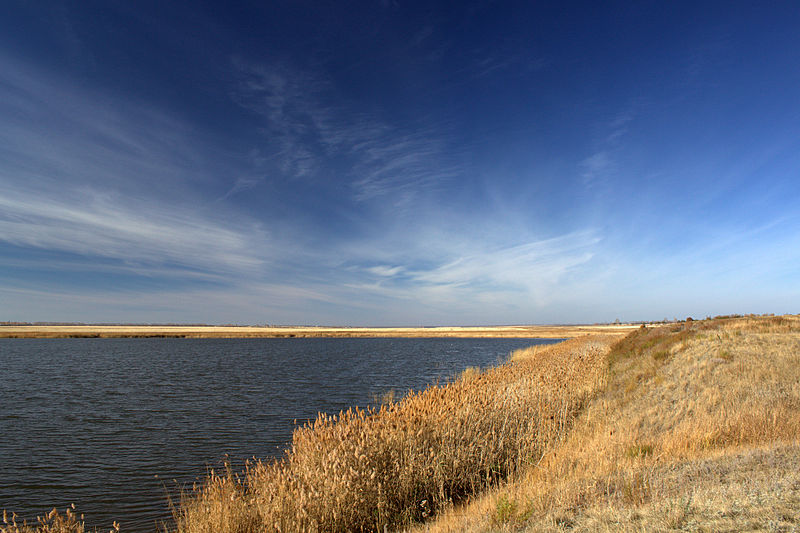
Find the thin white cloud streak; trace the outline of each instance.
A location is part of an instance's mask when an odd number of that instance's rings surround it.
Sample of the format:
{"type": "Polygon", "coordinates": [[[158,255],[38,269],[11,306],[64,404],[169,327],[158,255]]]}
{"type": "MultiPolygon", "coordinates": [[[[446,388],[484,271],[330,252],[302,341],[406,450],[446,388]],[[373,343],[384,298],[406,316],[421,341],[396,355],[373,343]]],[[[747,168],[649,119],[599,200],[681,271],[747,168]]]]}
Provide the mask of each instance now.
{"type": "Polygon", "coordinates": [[[340,300],[314,289],[281,284],[251,283],[226,287],[169,289],[154,291],[88,288],[74,289],[62,287],[56,283],[48,284],[37,283],[35,287],[0,285],[0,299],[4,313],[0,320],[114,322],[176,322],[263,324],[310,324],[316,317],[326,323],[341,323],[342,317],[337,312],[309,313],[309,307],[329,303],[341,310],[340,300]]]}
{"type": "MultiPolygon", "coordinates": [[[[584,269],[597,252],[601,239],[595,232],[587,231],[505,247],[487,247],[485,241],[465,241],[463,237],[452,236],[449,240],[420,244],[420,250],[437,245],[440,251],[438,258],[426,269],[417,264],[424,258],[430,261],[430,255],[409,250],[386,264],[365,269],[368,275],[348,287],[376,296],[412,305],[416,303],[439,309],[443,320],[449,312],[453,316],[463,315],[466,310],[474,315],[500,316],[511,308],[524,309],[532,312],[551,303],[556,295],[566,287],[571,276],[580,273],[588,276],[584,269]],[[463,253],[465,249],[472,250],[467,254],[463,253]]],[[[597,272],[591,276],[598,276],[603,273],[597,272]]]]}
{"type": "Polygon", "coordinates": [[[585,234],[573,234],[557,238],[523,244],[459,258],[428,272],[419,273],[414,277],[421,282],[467,287],[484,285],[508,290],[519,289],[526,289],[533,292],[557,284],[570,269],[587,262],[592,258],[591,248],[599,242],[599,238],[585,234]]]}
{"type": "Polygon", "coordinates": [[[271,149],[268,153],[278,164],[281,171],[288,177],[299,178],[308,176],[317,171],[317,161],[307,147],[321,140],[315,135],[314,122],[325,121],[325,110],[315,105],[316,95],[320,90],[320,84],[314,79],[286,66],[274,65],[271,69],[248,65],[235,58],[233,64],[241,78],[238,86],[231,94],[234,101],[241,106],[266,118],[265,131],[271,149]]]}
{"type": "Polygon", "coordinates": [[[366,271],[372,274],[383,277],[391,277],[403,272],[405,268],[397,266],[393,267],[385,265],[380,265],[378,266],[366,268],[366,271]]]}
{"type": "Polygon", "coordinates": [[[270,154],[288,178],[311,178],[320,173],[341,170],[350,181],[354,199],[363,202],[378,200],[399,206],[405,205],[416,197],[431,192],[460,174],[461,170],[447,150],[445,137],[430,126],[409,129],[392,127],[356,105],[335,97],[336,89],[320,76],[276,62],[266,65],[255,65],[233,60],[241,81],[231,97],[240,105],[263,116],[265,120],[265,141],[276,148],[270,154]]]}
{"type": "MultiPolygon", "coordinates": [[[[358,324],[386,325],[521,322],[546,320],[558,306],[556,295],[570,286],[571,276],[584,276],[600,241],[594,232],[586,232],[512,246],[487,248],[483,242],[451,239],[450,246],[440,241],[424,243],[416,250],[404,250],[388,263],[369,267],[346,269],[331,267],[329,279],[288,280],[265,283],[246,277],[237,279],[227,286],[165,290],[106,290],[95,288],[77,290],[61,287],[54,280],[49,288],[38,282],[25,291],[2,288],[4,303],[21,311],[45,300],[55,314],[45,318],[29,315],[8,318],[65,320],[75,316],[98,317],[98,313],[116,320],[154,321],[173,321],[176,314],[181,320],[204,322],[358,324]],[[440,253],[428,268],[422,268],[419,263],[432,257],[424,251],[437,243],[440,253]],[[69,309],[81,309],[81,315],[69,315],[69,309]],[[473,249],[471,254],[462,254],[465,248],[473,249]]],[[[359,262],[373,260],[376,255],[366,250],[359,262]]],[[[334,258],[325,256],[311,259],[321,264],[334,258]]]]}
{"type": "Polygon", "coordinates": [[[250,237],[200,218],[193,211],[170,210],[144,202],[138,205],[128,199],[122,204],[117,197],[88,193],[77,196],[62,195],[58,197],[48,193],[15,191],[7,189],[0,199],[0,240],[16,245],[117,259],[123,261],[148,263],[168,263],[212,270],[239,271],[256,269],[262,262],[250,253],[250,237]]]}
{"type": "Polygon", "coordinates": [[[602,150],[592,154],[581,162],[581,166],[583,170],[581,175],[585,185],[589,185],[594,181],[614,167],[614,164],[607,151],[602,150]]]}
{"type": "Polygon", "coordinates": [[[618,170],[615,154],[620,151],[623,138],[628,131],[629,124],[634,120],[637,108],[641,106],[641,102],[635,101],[630,105],[628,110],[619,113],[607,124],[602,127],[603,132],[597,142],[595,151],[580,162],[581,174],[585,186],[591,186],[597,181],[618,170]]]}
{"type": "Polygon", "coordinates": [[[214,178],[200,171],[208,146],[189,135],[190,127],[164,113],[117,98],[82,89],[36,69],[24,67],[0,55],[0,117],[3,123],[0,133],[0,241],[20,246],[116,260],[122,271],[130,272],[131,265],[138,264],[143,275],[171,265],[179,270],[203,270],[210,274],[260,271],[267,258],[264,250],[272,243],[258,223],[226,213],[217,206],[211,206],[192,190],[198,181],[209,182],[214,178]]]}
{"type": "Polygon", "coordinates": [[[498,55],[496,50],[483,49],[475,51],[476,58],[469,66],[466,70],[475,78],[484,78],[496,73],[498,71],[509,70],[513,69],[516,75],[525,75],[542,69],[548,65],[549,61],[542,57],[531,57],[525,53],[517,53],[509,51],[498,55]]]}
{"type": "Polygon", "coordinates": [[[458,176],[461,171],[457,166],[444,162],[442,142],[426,131],[409,135],[399,136],[386,135],[373,140],[368,140],[356,145],[359,151],[357,161],[353,168],[354,175],[359,177],[352,182],[356,191],[355,198],[361,201],[367,201],[372,199],[393,197],[396,204],[400,205],[411,201],[421,193],[435,190],[458,176]]]}
{"type": "MultiPolygon", "coordinates": [[[[220,272],[202,271],[189,267],[183,267],[176,265],[147,265],[128,261],[123,263],[114,259],[105,260],[96,256],[82,259],[54,259],[50,256],[45,262],[40,258],[22,258],[0,257],[0,266],[20,272],[38,272],[45,271],[63,273],[92,273],[96,274],[129,275],[150,280],[165,280],[170,283],[181,282],[202,282],[220,284],[227,283],[229,278],[227,273],[220,272]]],[[[9,278],[14,277],[9,273],[9,278]]]]}
{"type": "Polygon", "coordinates": [[[197,169],[202,168],[205,159],[202,151],[196,149],[197,139],[193,138],[191,128],[158,109],[71,85],[68,81],[34,69],[24,67],[0,55],[0,114],[4,123],[0,133],[0,152],[4,159],[3,171],[25,174],[21,176],[4,176],[17,181],[43,180],[120,187],[130,189],[180,184],[208,178],[197,169]]]}
{"type": "Polygon", "coordinates": [[[217,201],[223,201],[241,192],[255,188],[258,184],[262,182],[264,178],[243,178],[239,177],[235,182],[233,186],[222,196],[217,201]]]}

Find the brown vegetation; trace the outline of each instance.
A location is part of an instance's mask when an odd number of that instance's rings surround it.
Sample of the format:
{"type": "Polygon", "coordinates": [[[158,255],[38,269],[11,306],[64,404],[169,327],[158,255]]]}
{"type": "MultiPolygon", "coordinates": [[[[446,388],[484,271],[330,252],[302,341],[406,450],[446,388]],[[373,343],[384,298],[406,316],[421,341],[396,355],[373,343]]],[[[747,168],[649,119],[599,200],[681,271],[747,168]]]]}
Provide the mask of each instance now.
{"type": "Polygon", "coordinates": [[[569,434],[541,463],[499,488],[489,491],[466,506],[450,510],[438,520],[419,528],[429,532],[534,530],[538,531],[663,531],[686,529],[702,531],[795,530],[800,526],[800,341],[800,320],[796,317],[749,318],[703,321],[639,330],[617,343],[609,355],[609,386],[588,405],[569,434]]]}
{"type": "MultiPolygon", "coordinates": [[[[16,515],[9,516],[6,510],[3,511],[3,524],[0,528],[0,532],[5,533],[84,533],[85,531],[83,520],[83,515],[78,516],[76,513],[74,503],[71,508],[67,508],[62,515],[55,507],[48,514],[37,519],[37,524],[30,526],[26,523],[18,524],[16,515]]],[[[114,522],[114,528],[110,531],[119,531],[119,526],[114,522]]]]}
{"type": "MultiPolygon", "coordinates": [[[[734,317],[639,329],[625,337],[593,336],[516,353],[509,363],[483,373],[468,370],[455,382],[435,387],[369,411],[351,410],[334,417],[324,415],[295,432],[291,450],[280,461],[252,464],[244,473],[213,473],[175,508],[175,533],[275,531],[376,531],[404,529],[431,531],[576,531],[761,530],[788,531],[800,527],[800,339],[799,317],[734,317]]],[[[2,533],[37,531],[82,533],[74,514],[57,528],[4,526],[2,533]]]]}
{"type": "Polygon", "coordinates": [[[320,415],[316,421],[295,431],[291,449],[282,461],[253,464],[241,479],[229,472],[210,476],[205,485],[182,503],[176,515],[178,532],[315,531],[384,531],[422,520],[536,462],[564,433],[586,400],[604,384],[606,338],[583,338],[556,345],[529,357],[518,356],[515,361],[480,374],[466,372],[463,378],[446,385],[432,387],[374,411],[349,410],[335,417],[320,415]]]}

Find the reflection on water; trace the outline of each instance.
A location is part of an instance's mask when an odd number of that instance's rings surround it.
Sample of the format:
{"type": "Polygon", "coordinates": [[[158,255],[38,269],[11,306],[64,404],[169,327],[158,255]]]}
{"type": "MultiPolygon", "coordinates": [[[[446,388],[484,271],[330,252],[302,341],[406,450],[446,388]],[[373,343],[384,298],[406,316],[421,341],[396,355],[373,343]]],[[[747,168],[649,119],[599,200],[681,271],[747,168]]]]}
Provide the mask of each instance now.
{"type": "Polygon", "coordinates": [[[553,340],[523,339],[0,339],[0,509],[8,509],[31,521],[55,506],[62,509],[75,502],[79,513],[85,513],[87,527],[109,528],[114,519],[121,523],[123,531],[154,531],[156,523],[169,517],[165,493],[181,485],[189,486],[226,458],[238,465],[251,458],[281,455],[290,440],[293,425],[315,417],[318,412],[333,413],[354,405],[363,405],[393,389],[399,394],[455,375],[468,366],[492,366],[516,349],[553,340]]]}

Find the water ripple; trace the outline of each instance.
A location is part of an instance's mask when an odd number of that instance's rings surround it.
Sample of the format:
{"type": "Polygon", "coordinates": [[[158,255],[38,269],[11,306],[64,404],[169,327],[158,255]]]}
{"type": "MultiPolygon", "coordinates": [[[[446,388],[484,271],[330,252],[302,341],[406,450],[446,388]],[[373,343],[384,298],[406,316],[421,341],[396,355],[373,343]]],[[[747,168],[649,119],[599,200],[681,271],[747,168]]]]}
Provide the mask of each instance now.
{"type": "Polygon", "coordinates": [[[468,366],[491,366],[515,349],[537,343],[531,339],[0,339],[0,428],[0,506],[31,521],[55,506],[62,509],[74,502],[89,528],[109,528],[116,519],[126,531],[154,531],[158,522],[170,519],[166,496],[201,479],[209,467],[217,466],[227,457],[236,466],[253,457],[269,457],[284,452],[295,423],[314,418],[318,412],[334,413],[353,405],[364,405],[392,389],[400,394],[455,375],[468,366]]]}

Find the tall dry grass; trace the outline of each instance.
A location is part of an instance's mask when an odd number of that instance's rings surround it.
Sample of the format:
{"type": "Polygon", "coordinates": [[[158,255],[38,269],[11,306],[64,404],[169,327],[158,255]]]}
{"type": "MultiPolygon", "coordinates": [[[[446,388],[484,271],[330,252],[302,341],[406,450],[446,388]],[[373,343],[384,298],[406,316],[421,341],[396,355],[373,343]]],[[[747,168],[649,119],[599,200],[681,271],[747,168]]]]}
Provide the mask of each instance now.
{"type": "MultiPolygon", "coordinates": [[[[290,451],[278,461],[250,463],[245,472],[210,472],[204,484],[183,495],[174,512],[175,525],[165,529],[176,532],[326,531],[380,531],[402,527],[425,519],[541,460],[547,450],[562,438],[582,407],[605,383],[605,354],[613,336],[592,336],[517,352],[509,363],[484,372],[469,368],[454,382],[428,389],[365,411],[355,408],[334,416],[320,414],[315,421],[295,430],[290,451]]],[[[4,515],[0,533],[84,533],[84,521],[69,508],[63,514],[54,510],[30,527],[4,515]]]]}
{"type": "Polygon", "coordinates": [[[428,532],[529,530],[534,531],[662,531],[685,529],[712,531],[765,530],[788,531],[800,527],[800,477],[796,474],[800,459],[800,320],[796,317],[744,318],[702,321],[638,330],[616,344],[609,353],[608,388],[589,403],[567,436],[543,460],[508,483],[420,528],[428,532]]]}
{"type": "Polygon", "coordinates": [[[239,477],[233,473],[211,474],[204,485],[183,499],[175,514],[177,533],[275,531],[385,531],[423,520],[541,460],[546,451],[562,438],[585,402],[605,384],[605,353],[611,340],[605,336],[579,339],[516,355],[513,361],[483,373],[466,373],[463,379],[441,386],[434,386],[376,410],[352,409],[335,416],[321,414],[315,421],[295,431],[291,448],[283,459],[271,463],[255,462],[239,477]]]}
{"type": "MultiPolygon", "coordinates": [[[[29,525],[25,522],[17,523],[17,515],[11,514],[4,510],[0,527],[0,532],[5,533],[85,533],[85,528],[82,513],[80,516],[75,510],[74,503],[70,508],[66,508],[62,514],[54,507],[47,515],[38,517],[36,524],[29,525]]],[[[113,533],[119,530],[119,525],[115,522],[111,531],[113,533]]]]}
{"type": "MultiPolygon", "coordinates": [[[[404,529],[434,531],[615,531],[722,530],[765,529],[788,531],[800,523],[800,317],[737,317],[639,329],[622,339],[595,336],[516,353],[509,363],[483,373],[470,370],[453,383],[434,387],[368,411],[353,409],[335,416],[323,415],[295,432],[291,448],[280,461],[251,463],[245,472],[212,472],[204,484],[185,495],[175,510],[173,533],[277,531],[376,531],[404,529]]],[[[30,528],[5,524],[1,533],[82,533],[82,525],[74,515],[50,515],[49,523],[30,528]]]]}

